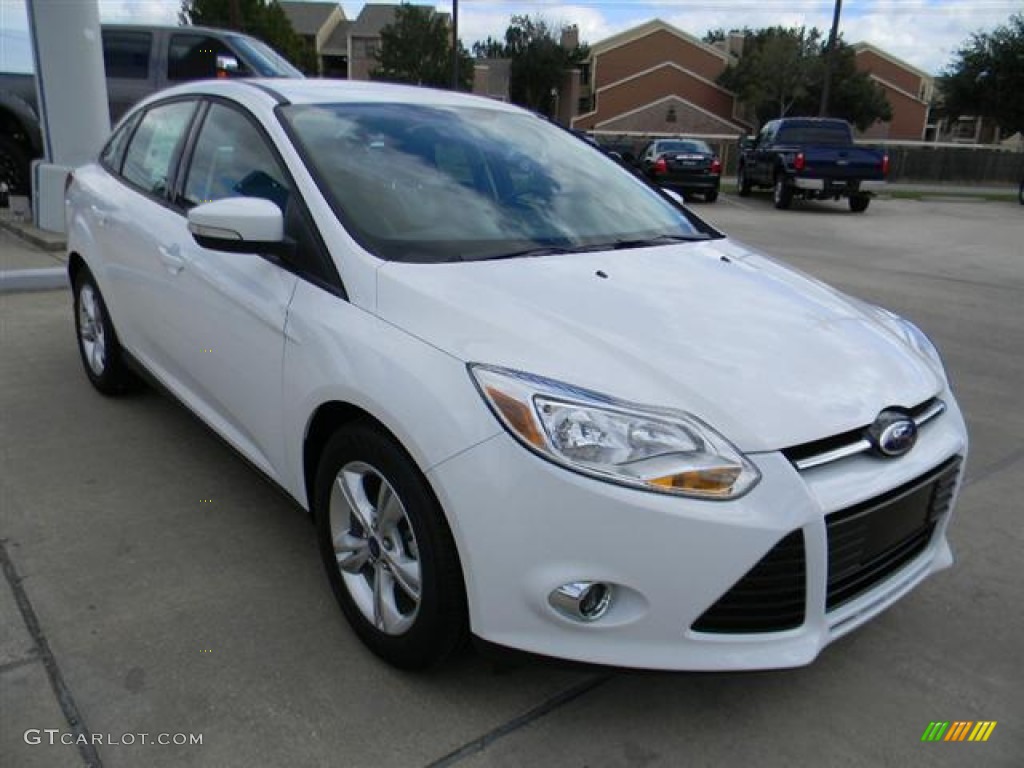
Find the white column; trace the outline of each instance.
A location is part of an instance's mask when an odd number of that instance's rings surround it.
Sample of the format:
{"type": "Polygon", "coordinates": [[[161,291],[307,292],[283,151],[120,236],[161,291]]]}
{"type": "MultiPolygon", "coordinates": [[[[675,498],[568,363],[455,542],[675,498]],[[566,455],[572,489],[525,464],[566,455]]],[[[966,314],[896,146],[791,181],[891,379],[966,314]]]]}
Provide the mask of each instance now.
{"type": "Polygon", "coordinates": [[[64,181],[69,170],[94,158],[110,130],[108,105],[97,0],[27,0],[35,64],[37,97],[44,142],[45,158],[33,165],[33,204],[36,226],[52,231],[64,231],[64,181]]]}

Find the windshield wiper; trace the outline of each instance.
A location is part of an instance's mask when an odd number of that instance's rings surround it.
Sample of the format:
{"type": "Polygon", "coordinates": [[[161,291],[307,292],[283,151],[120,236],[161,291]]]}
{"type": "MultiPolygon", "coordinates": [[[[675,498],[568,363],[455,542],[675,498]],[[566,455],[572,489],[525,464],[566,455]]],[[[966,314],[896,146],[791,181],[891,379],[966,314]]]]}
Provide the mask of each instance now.
{"type": "Polygon", "coordinates": [[[682,242],[689,242],[709,240],[710,236],[706,234],[701,233],[690,235],[662,235],[650,238],[636,239],[622,239],[601,243],[570,246],[542,245],[511,252],[484,257],[484,261],[522,257],[534,257],[564,254],[595,252],[663,245],[682,242]]]}
{"type": "Polygon", "coordinates": [[[702,241],[709,240],[710,236],[703,233],[690,235],[662,235],[650,238],[634,239],[621,239],[609,244],[605,247],[609,249],[625,249],[646,247],[671,244],[673,243],[702,241]]]}

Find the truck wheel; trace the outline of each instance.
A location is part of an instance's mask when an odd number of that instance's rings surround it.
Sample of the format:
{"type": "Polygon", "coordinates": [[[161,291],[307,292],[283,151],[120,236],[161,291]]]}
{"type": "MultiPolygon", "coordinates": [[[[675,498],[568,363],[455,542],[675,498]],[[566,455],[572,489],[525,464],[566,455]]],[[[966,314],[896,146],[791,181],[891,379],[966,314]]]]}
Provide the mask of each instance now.
{"type": "Polygon", "coordinates": [[[783,174],[776,175],[773,190],[773,200],[775,208],[782,210],[788,209],[791,204],[793,196],[793,190],[783,174]]]}
{"type": "Polygon", "coordinates": [[[739,196],[745,197],[750,195],[752,186],[750,180],[749,180],[744,166],[740,165],[737,172],[737,191],[739,196]]]}
{"type": "Polygon", "coordinates": [[[27,154],[19,144],[7,137],[0,135],[0,183],[6,184],[9,195],[19,195],[28,196],[30,192],[30,160],[27,154]]]}
{"type": "Polygon", "coordinates": [[[871,198],[867,195],[854,195],[849,198],[849,207],[852,212],[857,213],[863,212],[868,208],[871,198]]]}
{"type": "Polygon", "coordinates": [[[719,189],[716,189],[708,191],[704,194],[704,198],[707,203],[713,203],[717,200],[719,193],[719,189]]]}

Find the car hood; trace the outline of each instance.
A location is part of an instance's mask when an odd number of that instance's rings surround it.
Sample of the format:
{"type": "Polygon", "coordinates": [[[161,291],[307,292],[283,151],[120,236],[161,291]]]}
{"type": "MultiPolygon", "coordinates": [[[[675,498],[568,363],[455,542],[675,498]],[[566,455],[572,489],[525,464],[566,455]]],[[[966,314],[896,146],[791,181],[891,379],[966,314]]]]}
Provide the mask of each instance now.
{"type": "Polygon", "coordinates": [[[943,390],[943,379],[930,363],[855,302],[823,284],[730,241],[716,240],[650,248],[451,264],[385,263],[378,271],[377,312],[385,320],[460,359],[524,370],[635,403],[686,410],[713,426],[744,451],[768,451],[815,440],[870,424],[885,406],[915,406],[943,390]]]}

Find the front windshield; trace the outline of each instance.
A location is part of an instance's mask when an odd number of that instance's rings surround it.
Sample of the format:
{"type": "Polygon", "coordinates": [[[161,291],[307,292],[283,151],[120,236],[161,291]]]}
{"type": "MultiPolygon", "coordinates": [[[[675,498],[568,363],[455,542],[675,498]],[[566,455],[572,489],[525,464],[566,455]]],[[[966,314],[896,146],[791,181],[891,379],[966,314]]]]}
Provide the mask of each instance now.
{"type": "Polygon", "coordinates": [[[389,260],[428,262],[469,260],[624,247],[709,237],[713,230],[685,213],[599,151],[534,115],[483,108],[381,103],[293,105],[280,108],[301,153],[342,222],[372,253],[389,260]]]}
{"type": "Polygon", "coordinates": [[[292,65],[282,56],[261,41],[246,36],[231,36],[232,43],[244,53],[247,61],[259,76],[266,77],[299,78],[304,77],[302,73],[292,65]]]}

